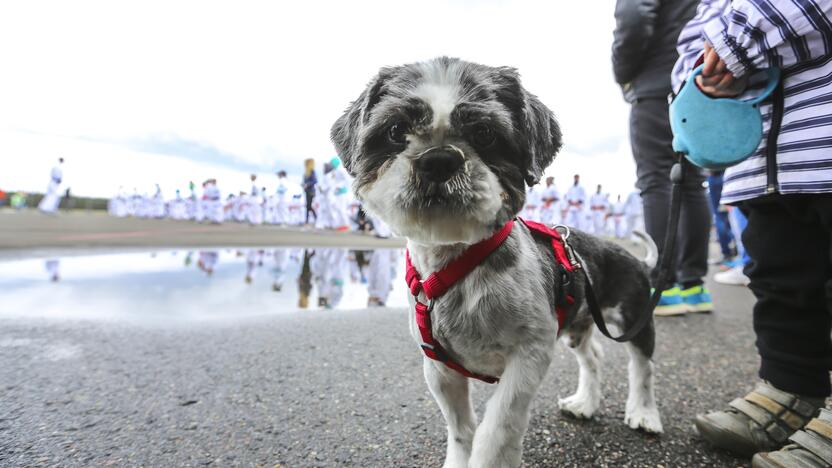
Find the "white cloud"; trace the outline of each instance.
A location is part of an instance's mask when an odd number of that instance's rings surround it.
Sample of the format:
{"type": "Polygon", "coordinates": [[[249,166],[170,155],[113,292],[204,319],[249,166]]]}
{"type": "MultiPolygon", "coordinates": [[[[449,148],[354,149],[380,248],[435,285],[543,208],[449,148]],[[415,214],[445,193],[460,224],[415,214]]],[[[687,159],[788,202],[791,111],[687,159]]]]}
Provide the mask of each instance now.
{"type": "MultiPolygon", "coordinates": [[[[559,116],[567,145],[563,155],[550,170],[564,186],[576,170],[584,173],[587,184],[599,181],[617,191],[630,191],[635,177],[626,137],[628,110],[612,78],[609,56],[613,25],[613,2],[531,1],[470,2],[427,0],[418,2],[353,1],[259,2],[148,1],[130,4],[118,2],[4,2],[0,8],[0,102],[0,128],[33,130],[41,133],[95,138],[110,141],[173,133],[187,140],[204,142],[241,159],[269,169],[309,157],[328,158],[335,153],[327,137],[330,125],[380,67],[446,55],[493,65],[510,65],[519,68],[526,86],[559,116]],[[596,155],[586,156],[599,141],[618,143],[596,155]]],[[[104,169],[81,165],[85,148],[65,140],[66,148],[51,146],[45,161],[27,159],[21,172],[37,171],[44,180],[53,158],[64,154],[78,182],[83,172],[96,171],[98,176],[71,185],[77,193],[108,194],[100,180],[130,176],[125,185],[138,185],[137,174],[101,173],[104,169]]],[[[118,166],[153,163],[156,174],[170,172],[169,157],[118,152],[118,166]]],[[[0,158],[36,152],[0,140],[0,158]]],[[[0,187],[21,178],[2,173],[0,187]]],[[[23,189],[40,189],[45,182],[41,180],[23,189]]],[[[20,138],[18,144],[32,144],[32,138],[20,138]]],[[[190,174],[175,174],[180,179],[197,178],[190,174]]]]}

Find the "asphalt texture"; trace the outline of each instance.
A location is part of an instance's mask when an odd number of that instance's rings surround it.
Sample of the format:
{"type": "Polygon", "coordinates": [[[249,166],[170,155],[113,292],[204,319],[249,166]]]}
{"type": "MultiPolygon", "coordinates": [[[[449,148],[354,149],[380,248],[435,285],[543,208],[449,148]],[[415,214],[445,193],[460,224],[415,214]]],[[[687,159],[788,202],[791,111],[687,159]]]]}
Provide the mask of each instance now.
{"type": "MultiPolygon", "coordinates": [[[[417,467],[442,465],[445,447],[445,424],[422,379],[420,351],[408,334],[406,309],[374,309],[354,311],[318,310],[273,314],[201,324],[139,325],[115,322],[32,319],[0,319],[0,466],[110,466],[417,467]]],[[[728,401],[747,392],[755,384],[757,362],[751,320],[752,295],[744,288],[711,284],[716,304],[715,313],[657,319],[656,391],[666,433],[657,437],[630,430],[623,422],[626,393],[626,352],[623,346],[605,340],[604,402],[594,420],[576,421],[560,414],[556,402],[576,389],[578,372],[574,357],[561,346],[533,405],[530,427],[524,442],[524,466],[741,466],[749,462],[711,449],[696,435],[691,421],[696,413],[724,407],[728,401]]],[[[475,406],[480,416],[492,387],[474,382],[475,406]]]]}

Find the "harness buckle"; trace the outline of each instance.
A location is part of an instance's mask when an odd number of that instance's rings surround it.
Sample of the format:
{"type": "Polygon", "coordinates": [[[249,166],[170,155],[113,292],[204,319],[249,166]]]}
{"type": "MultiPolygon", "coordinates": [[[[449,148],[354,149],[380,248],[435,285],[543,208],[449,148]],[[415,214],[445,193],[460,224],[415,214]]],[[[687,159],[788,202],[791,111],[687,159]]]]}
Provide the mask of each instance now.
{"type": "Polygon", "coordinates": [[[580,269],[582,266],[575,253],[571,245],[567,241],[571,233],[570,228],[565,225],[558,225],[554,227],[556,231],[561,234],[561,238],[566,254],[571,266],[575,269],[580,269]]]}

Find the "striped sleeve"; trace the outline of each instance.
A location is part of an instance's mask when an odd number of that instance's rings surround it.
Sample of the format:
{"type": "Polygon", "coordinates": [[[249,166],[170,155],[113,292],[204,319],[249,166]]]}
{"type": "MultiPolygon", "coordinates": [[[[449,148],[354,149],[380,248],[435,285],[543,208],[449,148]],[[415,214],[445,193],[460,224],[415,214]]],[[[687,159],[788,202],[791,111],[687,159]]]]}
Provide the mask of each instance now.
{"type": "Polygon", "coordinates": [[[783,68],[808,61],[832,53],[832,1],[826,0],[734,0],[725,14],[711,19],[704,25],[703,34],[706,40],[713,45],[717,53],[726,63],[730,71],[737,77],[741,77],[751,70],[775,66],[783,68]]]}
{"type": "Polygon", "coordinates": [[[730,0],[702,0],[699,4],[695,15],[683,28],[677,41],[677,51],[679,56],[671,75],[673,89],[677,92],[692,70],[694,65],[704,48],[704,40],[702,36],[703,26],[712,20],[719,17],[725,11],[730,0]]]}

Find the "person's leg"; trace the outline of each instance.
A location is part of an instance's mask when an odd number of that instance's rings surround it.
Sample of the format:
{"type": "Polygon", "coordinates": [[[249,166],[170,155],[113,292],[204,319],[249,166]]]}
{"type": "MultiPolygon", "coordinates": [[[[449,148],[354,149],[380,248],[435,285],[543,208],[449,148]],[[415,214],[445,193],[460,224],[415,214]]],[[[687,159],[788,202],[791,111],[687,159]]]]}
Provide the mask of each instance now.
{"type": "Polygon", "coordinates": [[[832,196],[784,195],[744,202],[748,223],[743,235],[743,242],[751,259],[745,271],[751,280],[750,287],[757,298],[753,314],[758,350],[761,358],[760,377],[781,390],[810,397],[825,397],[830,395],[829,371],[832,366],[830,299],[832,287],[832,247],[830,240],[832,229],[832,196]]]}
{"type": "Polygon", "coordinates": [[[723,183],[723,173],[713,174],[707,177],[708,183],[709,204],[713,217],[717,235],[723,257],[726,259],[732,257],[731,243],[733,239],[731,227],[728,214],[724,207],[720,210],[720,202],[723,183]]]}
{"type": "MultiPolygon", "coordinates": [[[[637,180],[636,185],[640,190],[643,203],[645,228],[656,244],[661,253],[664,249],[664,242],[670,205],[671,185],[669,177],[670,171],[675,161],[670,144],[671,140],[666,100],[658,99],[640,99],[632,105],[630,117],[630,137],[632,150],[637,168],[637,180]]],[[[670,280],[675,283],[675,273],[670,280]]]]}
{"type": "Polygon", "coordinates": [[[707,274],[708,245],[710,236],[711,216],[703,183],[705,178],[701,170],[689,164],[682,190],[681,213],[678,234],[678,268],[677,277],[684,290],[703,284],[703,279],[707,274]]]}
{"type": "Polygon", "coordinates": [[[746,265],[749,260],[749,256],[742,242],[742,233],[745,229],[747,225],[747,219],[746,217],[739,208],[731,208],[730,213],[731,227],[733,231],[734,238],[736,239],[737,250],[738,256],[742,263],[742,265],[746,265]]]}

